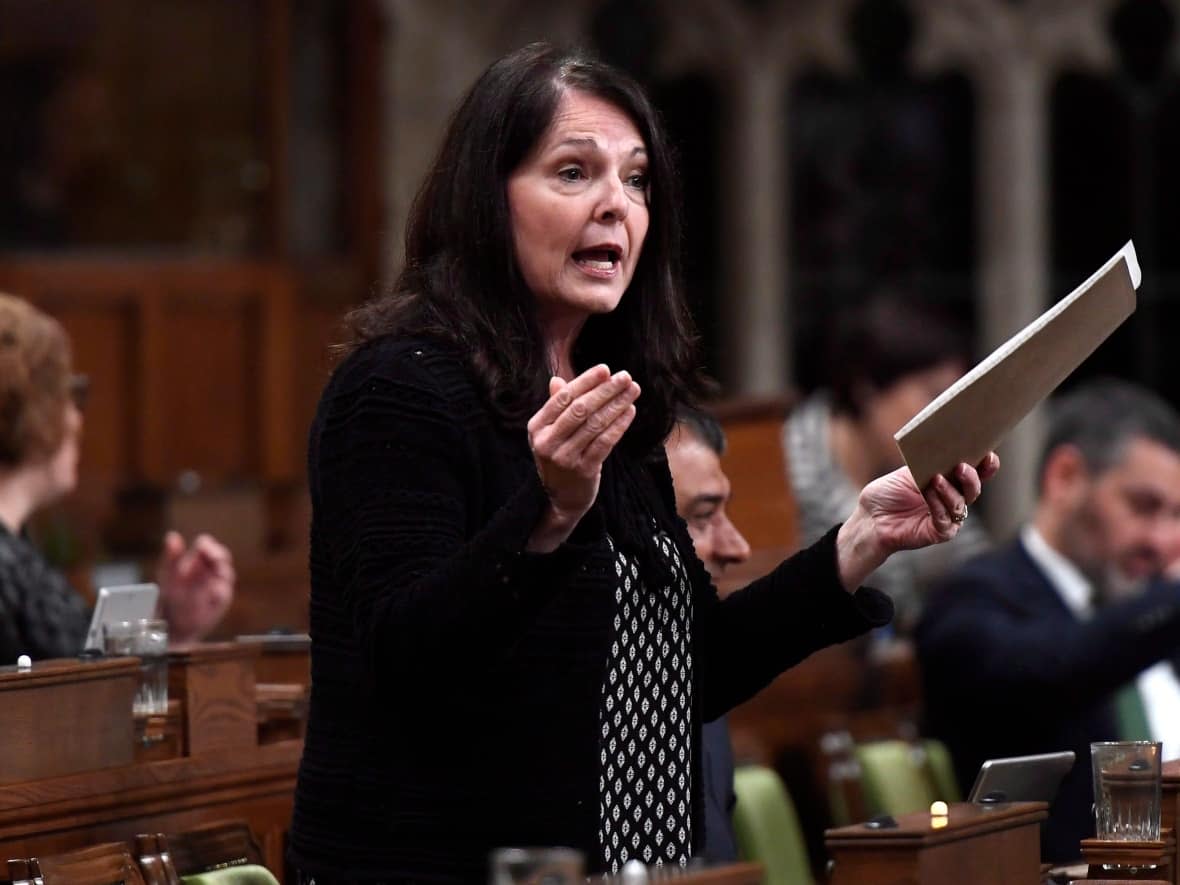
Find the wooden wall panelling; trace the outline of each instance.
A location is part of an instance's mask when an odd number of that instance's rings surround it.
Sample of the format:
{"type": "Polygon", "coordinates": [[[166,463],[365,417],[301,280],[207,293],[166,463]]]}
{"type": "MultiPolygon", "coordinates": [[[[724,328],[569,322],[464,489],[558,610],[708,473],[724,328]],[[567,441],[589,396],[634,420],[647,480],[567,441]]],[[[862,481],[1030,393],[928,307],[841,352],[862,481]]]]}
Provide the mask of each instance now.
{"type": "Polygon", "coordinates": [[[159,439],[159,461],[149,473],[150,479],[164,487],[171,486],[181,472],[192,469],[199,474],[205,484],[215,484],[260,474],[261,435],[257,433],[260,375],[256,368],[261,356],[256,351],[260,343],[258,297],[252,289],[230,293],[203,290],[171,291],[162,303],[160,336],[167,348],[167,357],[153,371],[160,381],[154,395],[143,400],[150,413],[145,416],[159,439]]]}
{"type": "MultiPolygon", "coordinates": [[[[292,481],[300,474],[298,434],[293,426],[294,334],[294,281],[284,268],[268,262],[243,262],[25,258],[0,261],[0,288],[24,295],[55,315],[75,318],[67,327],[79,335],[78,352],[102,354],[101,363],[79,366],[94,375],[96,389],[130,403],[135,429],[132,439],[123,439],[116,418],[94,419],[105,432],[92,441],[98,449],[86,463],[119,465],[124,481],[146,480],[167,486],[175,480],[176,471],[191,467],[215,478],[259,474],[270,480],[292,481]],[[100,329],[79,319],[87,314],[107,315],[100,329]],[[95,344],[91,337],[115,333],[117,343],[95,344]],[[116,351],[135,355],[128,372],[127,360],[110,359],[116,351]],[[104,450],[104,445],[118,446],[118,451],[104,450]]],[[[111,405],[98,400],[95,409],[111,405]]]]}
{"type": "Polygon", "coordinates": [[[286,255],[289,247],[290,212],[290,169],[288,140],[291,129],[291,74],[290,69],[291,35],[290,0],[266,0],[265,12],[266,26],[259,34],[259,56],[264,59],[267,101],[264,110],[268,131],[269,163],[270,168],[268,246],[271,253],[277,257],[286,255]]]}
{"type": "Polygon", "coordinates": [[[297,312],[294,283],[287,273],[276,271],[276,279],[267,289],[262,303],[263,315],[258,346],[262,361],[259,391],[259,428],[261,436],[261,467],[264,478],[271,483],[288,482],[303,475],[301,427],[296,422],[296,365],[297,312]]]}
{"type": "Polygon", "coordinates": [[[781,429],[789,410],[790,400],[782,398],[760,400],[730,401],[716,405],[715,413],[726,431],[727,449],[721,464],[731,482],[734,497],[727,509],[732,520],[754,549],[793,549],[797,544],[797,513],[786,474],[781,442],[781,429]]]}
{"type": "Polygon", "coordinates": [[[165,311],[162,294],[157,285],[146,285],[138,294],[135,304],[139,321],[136,341],[139,358],[134,379],[135,391],[137,441],[131,479],[141,479],[163,483],[166,470],[165,448],[166,444],[165,411],[164,402],[168,394],[166,378],[169,354],[165,328],[165,311]]]}

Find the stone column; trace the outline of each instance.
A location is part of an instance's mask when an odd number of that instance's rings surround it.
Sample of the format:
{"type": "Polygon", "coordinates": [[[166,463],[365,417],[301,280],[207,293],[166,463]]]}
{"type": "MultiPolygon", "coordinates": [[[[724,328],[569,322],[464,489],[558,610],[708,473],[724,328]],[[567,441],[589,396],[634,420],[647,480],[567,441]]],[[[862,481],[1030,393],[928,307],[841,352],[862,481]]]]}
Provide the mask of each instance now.
{"type": "MultiPolygon", "coordinates": [[[[978,254],[981,285],[979,348],[987,354],[1065,293],[1048,293],[1048,187],[1047,94],[1056,73],[1066,62],[1092,67],[1109,65],[1111,53],[1104,30],[1105,15],[1114,0],[1029,0],[1021,5],[997,0],[913,0],[921,30],[914,53],[918,68],[965,67],[975,87],[976,104],[978,254]]],[[[1008,535],[1030,515],[1036,495],[1036,467],[1043,434],[1041,410],[1036,411],[1012,432],[1000,450],[1004,469],[988,491],[989,525],[998,538],[1008,535]]]]}
{"type": "Polygon", "coordinates": [[[792,364],[788,280],[789,167],[786,128],[789,79],[802,63],[817,62],[834,67],[848,66],[843,23],[852,0],[811,0],[771,3],[762,8],[720,0],[670,0],[666,7],[668,53],[663,61],[665,69],[706,69],[722,84],[721,162],[717,172],[722,210],[721,265],[722,380],[727,394],[757,395],[781,393],[790,385],[792,364]]]}

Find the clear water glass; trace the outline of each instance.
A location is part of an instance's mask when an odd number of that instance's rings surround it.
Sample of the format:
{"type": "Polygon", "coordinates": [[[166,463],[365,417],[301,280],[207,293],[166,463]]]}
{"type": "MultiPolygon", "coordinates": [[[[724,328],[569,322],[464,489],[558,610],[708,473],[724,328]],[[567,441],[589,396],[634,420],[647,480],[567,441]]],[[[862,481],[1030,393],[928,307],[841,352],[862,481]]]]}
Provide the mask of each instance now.
{"type": "Polygon", "coordinates": [[[1124,841],[1158,841],[1160,837],[1161,799],[1161,742],[1129,741],[1125,742],[1098,742],[1091,745],[1096,830],[1098,839],[1124,841]]]}
{"type": "Polygon", "coordinates": [[[166,714],[168,706],[167,675],[168,623],[161,619],[142,619],[133,621],[117,621],[104,625],[104,653],[108,656],[135,656],[140,658],[140,674],[139,683],[133,701],[133,712],[140,714],[166,714]]]}
{"type": "Polygon", "coordinates": [[[492,854],[491,885],[585,885],[583,855],[571,848],[554,847],[538,848],[500,848],[492,854]]]}

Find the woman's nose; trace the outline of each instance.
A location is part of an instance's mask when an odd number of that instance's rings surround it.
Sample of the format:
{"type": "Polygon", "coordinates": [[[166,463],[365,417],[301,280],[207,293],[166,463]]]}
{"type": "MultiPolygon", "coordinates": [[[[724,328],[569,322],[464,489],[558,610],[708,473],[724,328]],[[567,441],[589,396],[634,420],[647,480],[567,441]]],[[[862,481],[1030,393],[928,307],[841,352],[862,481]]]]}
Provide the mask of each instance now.
{"type": "Polygon", "coordinates": [[[595,218],[601,221],[621,221],[627,218],[629,204],[623,182],[614,176],[604,176],[602,180],[603,191],[600,197],[595,218]]]}

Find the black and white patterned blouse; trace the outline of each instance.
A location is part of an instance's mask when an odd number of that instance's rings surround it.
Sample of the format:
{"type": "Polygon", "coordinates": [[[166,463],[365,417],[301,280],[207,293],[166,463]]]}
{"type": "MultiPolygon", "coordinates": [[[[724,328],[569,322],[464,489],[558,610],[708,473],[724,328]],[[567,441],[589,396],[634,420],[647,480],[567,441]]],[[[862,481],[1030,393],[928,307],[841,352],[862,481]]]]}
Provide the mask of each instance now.
{"type": "Polygon", "coordinates": [[[656,550],[671,578],[668,586],[648,587],[640,577],[639,562],[608,539],[615,561],[616,585],[613,635],[600,710],[600,819],[599,842],[606,869],[616,872],[630,859],[637,858],[647,864],[687,864],[692,846],[692,802],[691,687],[693,678],[690,633],[692,606],[688,577],[675,542],[662,531],[655,536],[656,550]]]}
{"type": "Polygon", "coordinates": [[[89,622],[89,612],[86,603],[57,570],[53,568],[27,539],[10,531],[0,523],[0,665],[14,665],[21,654],[28,654],[33,660],[76,656],[82,650],[89,622]]]}

